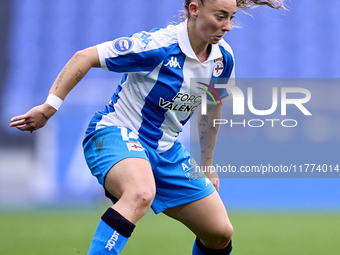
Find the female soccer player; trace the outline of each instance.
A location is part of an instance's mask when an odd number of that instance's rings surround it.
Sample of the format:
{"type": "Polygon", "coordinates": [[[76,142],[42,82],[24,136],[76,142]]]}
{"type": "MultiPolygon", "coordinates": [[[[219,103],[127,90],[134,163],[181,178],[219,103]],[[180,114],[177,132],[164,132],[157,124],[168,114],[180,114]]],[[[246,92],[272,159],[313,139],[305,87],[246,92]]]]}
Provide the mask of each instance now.
{"type": "MultiPolygon", "coordinates": [[[[169,25],[167,28],[137,33],[129,37],[120,38],[77,52],[64,67],[53,84],[45,103],[35,107],[23,115],[12,118],[10,126],[32,132],[44,126],[56,112],[67,95],[92,67],[101,67],[107,70],[124,73],[116,91],[104,110],[96,113],[89,124],[83,144],[86,161],[92,173],[104,187],[107,195],[115,204],[102,215],[89,250],[88,254],[119,254],[132,233],[136,223],[151,207],[155,213],[163,212],[167,215],[182,222],[197,236],[193,248],[192,255],[211,254],[230,254],[233,229],[223,203],[218,195],[219,183],[218,177],[210,173],[206,178],[200,178],[194,171],[197,165],[177,138],[192,112],[201,102],[201,88],[205,86],[202,82],[190,87],[190,78],[234,78],[234,60],[230,46],[222,39],[226,32],[230,31],[237,8],[250,8],[257,5],[267,5],[276,9],[281,7],[281,1],[267,0],[185,0],[186,20],[178,25],[169,25]]],[[[212,121],[221,117],[221,104],[208,106],[206,115],[202,118],[199,112],[199,127],[201,143],[200,166],[212,166],[214,146],[218,129],[212,128],[212,121]]],[[[226,97],[227,93],[222,93],[220,97],[226,97]]]]}

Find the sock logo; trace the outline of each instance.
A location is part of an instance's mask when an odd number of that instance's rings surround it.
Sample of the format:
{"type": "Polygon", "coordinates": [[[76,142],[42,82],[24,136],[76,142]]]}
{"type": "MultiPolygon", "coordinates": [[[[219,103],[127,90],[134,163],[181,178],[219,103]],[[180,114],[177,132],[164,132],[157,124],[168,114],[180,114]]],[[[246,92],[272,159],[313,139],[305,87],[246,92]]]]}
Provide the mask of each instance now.
{"type": "Polygon", "coordinates": [[[115,245],[118,239],[119,235],[119,234],[116,230],[108,241],[105,247],[106,250],[107,248],[110,252],[112,249],[115,245]]]}

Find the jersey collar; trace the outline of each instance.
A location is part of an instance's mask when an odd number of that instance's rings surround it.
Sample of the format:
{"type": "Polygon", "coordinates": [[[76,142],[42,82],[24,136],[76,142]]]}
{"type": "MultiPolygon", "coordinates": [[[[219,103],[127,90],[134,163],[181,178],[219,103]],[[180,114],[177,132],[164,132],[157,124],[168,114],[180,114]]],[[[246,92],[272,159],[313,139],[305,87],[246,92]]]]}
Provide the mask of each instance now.
{"type": "MultiPolygon", "coordinates": [[[[185,20],[185,21],[179,24],[178,27],[178,38],[179,46],[184,54],[189,57],[195,59],[199,61],[192,48],[190,42],[188,34],[187,25],[187,20],[185,20]]],[[[218,45],[219,44],[212,44],[211,52],[208,58],[205,62],[211,61],[219,58],[222,57],[222,54],[218,45]]]]}

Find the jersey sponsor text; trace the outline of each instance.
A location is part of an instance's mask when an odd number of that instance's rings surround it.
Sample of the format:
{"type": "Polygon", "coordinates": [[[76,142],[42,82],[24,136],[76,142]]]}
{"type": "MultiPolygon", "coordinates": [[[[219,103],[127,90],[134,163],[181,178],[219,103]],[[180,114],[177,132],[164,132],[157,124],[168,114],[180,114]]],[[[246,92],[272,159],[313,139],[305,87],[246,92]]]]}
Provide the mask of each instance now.
{"type": "Polygon", "coordinates": [[[174,98],[170,101],[165,100],[164,98],[160,97],[159,102],[159,106],[163,108],[163,109],[176,111],[183,112],[192,112],[200,105],[201,101],[201,96],[185,94],[178,92],[174,98]]]}

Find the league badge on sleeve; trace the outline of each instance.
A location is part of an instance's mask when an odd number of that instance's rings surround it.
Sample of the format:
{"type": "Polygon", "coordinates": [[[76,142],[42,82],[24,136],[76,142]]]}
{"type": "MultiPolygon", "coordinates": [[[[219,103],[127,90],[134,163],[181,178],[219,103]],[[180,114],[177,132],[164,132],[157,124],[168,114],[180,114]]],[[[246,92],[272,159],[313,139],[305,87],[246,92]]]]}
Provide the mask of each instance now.
{"type": "Polygon", "coordinates": [[[217,59],[216,58],[215,63],[213,69],[213,76],[215,77],[219,77],[222,73],[224,69],[223,59],[221,58],[217,59]]]}
{"type": "Polygon", "coordinates": [[[125,54],[131,51],[133,47],[134,43],[134,42],[131,38],[125,37],[121,37],[123,38],[119,38],[113,41],[113,45],[112,45],[115,52],[119,54],[125,54]]]}

